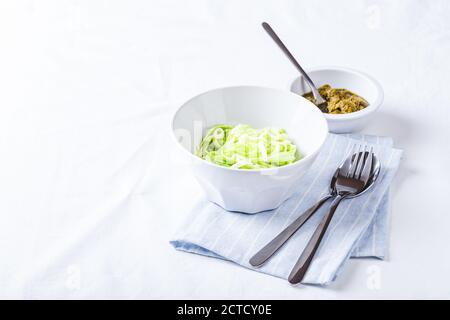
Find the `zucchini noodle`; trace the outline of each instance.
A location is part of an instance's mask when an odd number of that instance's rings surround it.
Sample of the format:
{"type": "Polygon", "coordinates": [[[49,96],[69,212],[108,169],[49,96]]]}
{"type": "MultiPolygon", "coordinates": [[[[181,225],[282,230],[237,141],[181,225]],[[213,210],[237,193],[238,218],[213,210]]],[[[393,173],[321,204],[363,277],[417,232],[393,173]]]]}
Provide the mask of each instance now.
{"type": "Polygon", "coordinates": [[[284,166],[293,163],[301,158],[296,146],[289,138],[284,129],[272,128],[255,129],[248,125],[240,124],[235,126],[220,124],[209,129],[196,150],[196,155],[203,159],[221,166],[240,169],[258,169],[278,167],[284,166]]]}

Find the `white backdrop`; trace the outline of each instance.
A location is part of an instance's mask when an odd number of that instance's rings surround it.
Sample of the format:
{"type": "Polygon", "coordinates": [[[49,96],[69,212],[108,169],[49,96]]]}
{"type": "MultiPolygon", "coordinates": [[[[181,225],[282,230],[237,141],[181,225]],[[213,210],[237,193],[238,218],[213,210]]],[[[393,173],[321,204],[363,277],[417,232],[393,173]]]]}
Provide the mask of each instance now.
{"type": "Polygon", "coordinates": [[[0,298],[7,298],[338,298],[450,298],[450,231],[450,215],[446,209],[449,187],[448,152],[450,93],[450,1],[411,1],[218,1],[11,1],[0,2],[0,298]],[[292,287],[282,280],[247,270],[225,262],[175,251],[168,242],[184,214],[202,194],[184,162],[176,157],[169,135],[170,113],[187,98],[208,89],[225,85],[252,84],[284,88],[297,73],[260,27],[261,21],[269,21],[305,66],[340,65],[365,71],[380,81],[385,90],[385,103],[365,133],[393,136],[396,146],[405,149],[405,157],[391,192],[391,253],[388,261],[352,260],[342,275],[330,288],[292,287]]]}

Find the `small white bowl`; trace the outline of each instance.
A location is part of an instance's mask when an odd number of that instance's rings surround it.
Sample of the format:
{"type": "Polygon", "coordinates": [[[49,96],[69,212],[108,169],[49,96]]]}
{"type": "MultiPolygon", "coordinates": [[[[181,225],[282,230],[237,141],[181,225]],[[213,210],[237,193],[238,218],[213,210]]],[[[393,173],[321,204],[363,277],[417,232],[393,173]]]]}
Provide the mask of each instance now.
{"type": "Polygon", "coordinates": [[[288,91],[252,86],[239,86],[216,89],[199,95],[184,103],[175,113],[172,119],[172,129],[176,142],[191,159],[195,176],[205,191],[208,199],[229,211],[252,213],[273,209],[277,207],[294,193],[294,185],[310,167],[328,135],[328,127],[322,112],[312,103],[305,99],[288,91]],[[256,128],[271,127],[277,127],[285,129],[290,137],[297,146],[304,158],[292,164],[277,168],[244,170],[224,167],[211,163],[196,156],[194,151],[201,141],[206,129],[217,124],[234,124],[248,124],[256,128]]]}
{"type": "MultiPolygon", "coordinates": [[[[351,69],[339,67],[320,67],[307,70],[308,74],[317,87],[327,84],[337,88],[344,88],[354,92],[368,101],[369,105],[362,110],[347,114],[324,114],[327,120],[330,132],[339,133],[344,133],[360,131],[366,126],[371,119],[374,112],[379,108],[383,101],[384,96],[382,87],[377,81],[367,74],[351,69]]],[[[302,77],[298,76],[289,85],[290,91],[300,95],[312,91],[302,77]]]]}

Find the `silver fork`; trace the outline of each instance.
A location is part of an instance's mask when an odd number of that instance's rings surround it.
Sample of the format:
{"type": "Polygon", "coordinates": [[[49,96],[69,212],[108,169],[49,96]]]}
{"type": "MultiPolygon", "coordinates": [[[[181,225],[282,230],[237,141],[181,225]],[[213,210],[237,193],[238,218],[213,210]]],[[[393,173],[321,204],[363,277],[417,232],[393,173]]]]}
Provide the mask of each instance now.
{"type": "Polygon", "coordinates": [[[344,164],[342,169],[338,174],[336,184],[337,195],[332,203],[328,213],[322,219],[303,252],[294,266],[288,278],[289,283],[295,284],[302,281],[328,227],[339,204],[344,199],[351,196],[353,197],[361,194],[368,182],[372,172],[372,166],[374,159],[373,149],[367,150],[367,147],[360,147],[359,150],[354,156],[349,158],[344,164]]]}

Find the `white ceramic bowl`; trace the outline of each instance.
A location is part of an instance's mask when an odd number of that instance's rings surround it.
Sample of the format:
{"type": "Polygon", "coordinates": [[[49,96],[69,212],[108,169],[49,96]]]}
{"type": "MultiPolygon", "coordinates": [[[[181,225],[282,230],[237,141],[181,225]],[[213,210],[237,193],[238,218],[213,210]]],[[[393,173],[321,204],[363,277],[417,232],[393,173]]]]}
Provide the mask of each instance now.
{"type": "MultiPolygon", "coordinates": [[[[339,133],[345,133],[359,131],[365,127],[371,119],[373,114],[379,107],[382,103],[384,94],[382,88],[378,82],[367,74],[351,69],[339,67],[320,67],[307,70],[308,74],[317,87],[325,84],[329,84],[333,87],[344,88],[351,90],[365,99],[369,102],[369,106],[360,111],[348,114],[325,114],[328,124],[330,132],[339,133]]],[[[301,76],[294,79],[289,85],[290,91],[300,95],[311,91],[304,79],[301,76]]]]}
{"type": "Polygon", "coordinates": [[[236,211],[248,213],[254,213],[275,208],[294,193],[294,185],[309,168],[325,140],[328,133],[327,123],[323,115],[314,104],[299,96],[287,91],[253,86],[240,86],[215,89],[199,95],[184,103],[175,113],[172,120],[172,130],[178,144],[191,159],[195,176],[204,189],[209,200],[230,211],[236,211]],[[299,150],[305,157],[295,163],[277,168],[245,170],[222,167],[195,156],[195,149],[201,141],[206,129],[214,125],[223,123],[235,125],[240,123],[247,124],[257,128],[261,128],[270,126],[284,128],[289,136],[296,144],[299,150]]]}

